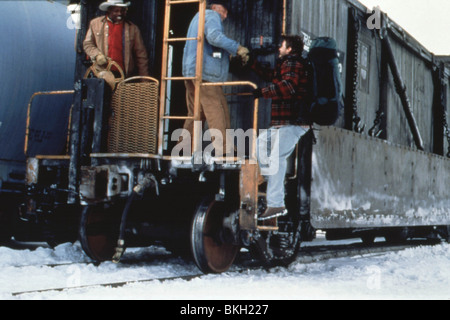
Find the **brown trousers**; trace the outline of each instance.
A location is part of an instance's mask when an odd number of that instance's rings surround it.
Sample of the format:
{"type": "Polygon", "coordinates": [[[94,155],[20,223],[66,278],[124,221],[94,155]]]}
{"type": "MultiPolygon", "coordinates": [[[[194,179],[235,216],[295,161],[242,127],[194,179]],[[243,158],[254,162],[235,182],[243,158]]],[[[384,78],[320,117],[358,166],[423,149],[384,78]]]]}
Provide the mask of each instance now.
{"type": "MultiPolygon", "coordinates": [[[[231,126],[229,109],[226,98],[224,94],[222,86],[202,86],[200,90],[200,105],[201,119],[202,121],[207,120],[209,129],[216,129],[220,131],[224,141],[213,141],[213,145],[217,150],[223,147],[223,153],[233,154],[234,146],[233,142],[226,146],[226,129],[230,129],[231,126]],[[224,144],[219,146],[218,143],[224,144]]],[[[194,108],[195,86],[193,80],[185,80],[186,92],[186,99],[188,112],[188,116],[194,116],[194,108]]],[[[194,120],[185,120],[184,129],[188,130],[193,139],[194,120]]]]}

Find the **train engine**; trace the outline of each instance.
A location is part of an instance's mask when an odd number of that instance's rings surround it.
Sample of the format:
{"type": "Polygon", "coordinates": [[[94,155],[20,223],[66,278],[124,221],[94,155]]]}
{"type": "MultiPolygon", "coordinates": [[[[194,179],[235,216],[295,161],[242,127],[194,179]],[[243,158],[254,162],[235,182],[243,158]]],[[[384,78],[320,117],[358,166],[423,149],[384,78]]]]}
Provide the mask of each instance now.
{"type": "MultiPolygon", "coordinates": [[[[55,225],[52,235],[54,243],[79,240],[86,254],[95,261],[112,260],[119,263],[127,247],[160,244],[176,254],[191,255],[201,271],[219,273],[231,267],[242,248],[246,248],[252,256],[266,263],[289,263],[297,256],[302,242],[314,240],[315,229],[325,230],[329,239],[359,237],[370,244],[378,235],[395,242],[418,236],[449,239],[450,211],[449,192],[445,185],[450,178],[450,162],[448,158],[424,150],[418,130],[412,130],[416,146],[407,146],[353,129],[351,121],[356,120],[357,105],[352,105],[352,94],[358,95],[358,83],[351,77],[359,72],[357,27],[349,22],[348,49],[346,53],[347,103],[344,116],[336,127],[314,126],[299,142],[288,163],[288,174],[285,181],[288,216],[261,223],[256,217],[266,209],[264,184],[259,184],[259,168],[256,159],[256,138],[260,128],[259,100],[245,101],[247,120],[252,125],[244,133],[246,144],[241,148],[244,153],[220,158],[209,152],[212,140],[199,121],[191,139],[191,151],[188,155],[175,152],[178,138],[172,124],[177,121],[201,119],[198,96],[195,102],[195,113],[193,117],[172,113],[168,105],[170,86],[187,78],[171,75],[168,64],[171,44],[191,40],[170,35],[171,7],[192,1],[168,1],[164,10],[165,20],[162,41],[162,69],[160,78],[146,77],[118,78],[111,84],[96,75],[96,68],[90,68],[75,82],[72,107],[68,121],[70,127],[65,150],[58,154],[37,154],[27,159],[26,195],[20,210],[21,218],[55,225]]],[[[253,81],[233,81],[214,84],[202,82],[200,67],[194,80],[197,91],[204,85],[218,85],[229,89],[229,95],[242,96],[258,87],[253,81]]],[[[404,87],[398,73],[388,37],[383,38],[383,55],[386,69],[390,66],[397,88],[404,87]]],[[[411,129],[418,129],[403,90],[397,90],[411,129]]],[[[350,22],[361,18],[349,2],[340,1],[350,8],[345,10],[350,22]]],[[[199,13],[204,16],[206,1],[198,0],[199,13]]],[[[204,38],[200,33],[198,50],[202,50],[204,38]]],[[[383,86],[385,100],[389,88],[383,86]]],[[[391,128],[384,123],[384,130],[391,128]]]]}

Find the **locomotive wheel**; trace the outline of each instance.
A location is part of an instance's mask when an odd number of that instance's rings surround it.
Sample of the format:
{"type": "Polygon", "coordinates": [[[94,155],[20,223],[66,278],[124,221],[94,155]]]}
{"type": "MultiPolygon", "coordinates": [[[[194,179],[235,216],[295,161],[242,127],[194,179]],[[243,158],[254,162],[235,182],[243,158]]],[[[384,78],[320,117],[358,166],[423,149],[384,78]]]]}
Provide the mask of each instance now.
{"type": "Polygon", "coordinates": [[[227,242],[223,239],[222,225],[225,212],[225,207],[224,203],[209,199],[204,199],[198,207],[193,219],[191,231],[191,247],[194,259],[200,270],[205,273],[219,273],[227,271],[233,263],[239,251],[239,247],[231,243],[227,242]]]}
{"type": "Polygon", "coordinates": [[[92,259],[97,262],[110,261],[115,253],[115,248],[117,244],[117,240],[119,235],[120,221],[120,212],[113,207],[109,208],[105,208],[99,205],[91,205],[85,207],[82,212],[79,232],[80,242],[85,253],[92,259]]]}

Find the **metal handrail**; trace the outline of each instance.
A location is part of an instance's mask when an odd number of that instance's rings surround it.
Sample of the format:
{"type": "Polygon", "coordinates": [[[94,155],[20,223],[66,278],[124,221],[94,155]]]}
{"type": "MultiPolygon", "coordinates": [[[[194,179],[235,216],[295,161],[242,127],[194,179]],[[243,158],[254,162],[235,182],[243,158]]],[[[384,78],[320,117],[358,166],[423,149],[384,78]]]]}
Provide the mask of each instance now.
{"type": "MultiPolygon", "coordinates": [[[[63,90],[61,91],[49,91],[37,92],[32,95],[28,104],[26,123],[25,139],[24,148],[24,154],[27,156],[28,151],[29,137],[30,130],[31,116],[32,101],[38,96],[53,95],[73,94],[76,92],[73,90],[63,90]]],[[[68,128],[70,129],[71,123],[71,116],[69,116],[69,121],[68,128]]],[[[68,134],[67,141],[69,141],[70,134],[70,130],[69,131],[68,129],[68,134]]]]}

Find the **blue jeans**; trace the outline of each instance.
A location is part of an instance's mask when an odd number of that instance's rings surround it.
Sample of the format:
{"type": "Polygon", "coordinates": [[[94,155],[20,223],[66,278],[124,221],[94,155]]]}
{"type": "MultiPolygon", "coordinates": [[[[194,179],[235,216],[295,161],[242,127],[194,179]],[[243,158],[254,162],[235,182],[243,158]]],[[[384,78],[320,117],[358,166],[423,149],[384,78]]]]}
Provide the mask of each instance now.
{"type": "Polygon", "coordinates": [[[285,189],[284,185],[287,167],[287,158],[291,155],[300,139],[308,130],[300,126],[289,125],[287,126],[273,127],[262,132],[259,136],[257,142],[257,156],[262,176],[265,176],[268,182],[267,189],[267,206],[276,208],[281,207],[285,207],[285,189]]]}

